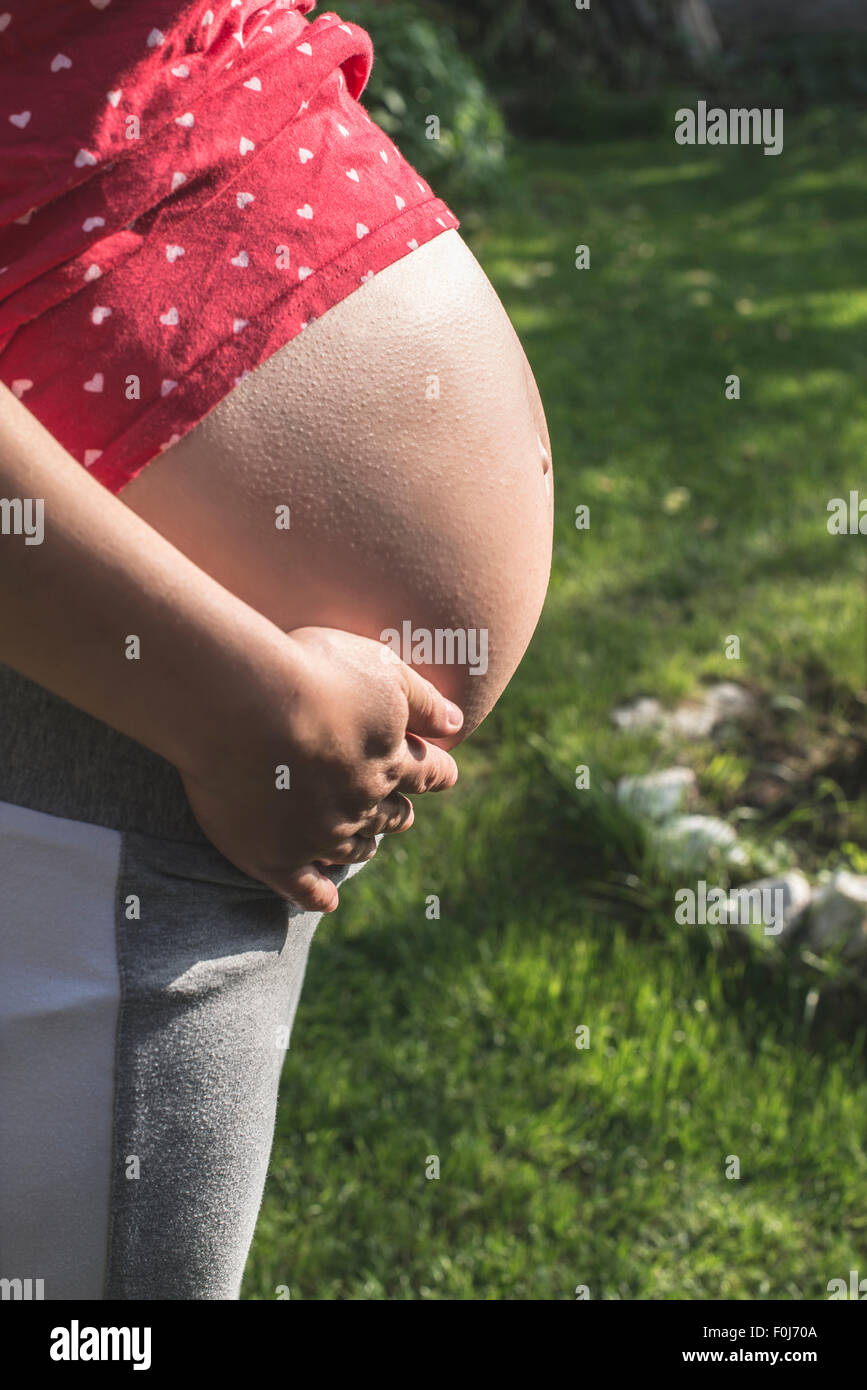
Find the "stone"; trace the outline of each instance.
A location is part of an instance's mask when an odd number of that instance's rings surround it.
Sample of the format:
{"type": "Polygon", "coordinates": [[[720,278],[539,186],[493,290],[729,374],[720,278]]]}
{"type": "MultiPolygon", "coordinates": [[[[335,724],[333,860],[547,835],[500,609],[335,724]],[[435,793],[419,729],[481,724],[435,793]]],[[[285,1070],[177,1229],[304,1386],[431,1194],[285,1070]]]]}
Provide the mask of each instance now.
{"type": "Polygon", "coordinates": [[[619,707],[612,712],[612,719],[616,726],[624,730],[651,728],[661,726],[666,719],[660,702],[654,698],[642,697],[629,704],[619,707]]]}
{"type": "Polygon", "coordinates": [[[700,701],[690,700],[682,701],[665,720],[669,732],[691,739],[700,739],[708,737],[718,725],[728,720],[741,719],[753,713],[757,703],[755,697],[743,687],[733,682],[720,682],[707,687],[700,701]]]}
{"type": "Polygon", "coordinates": [[[757,702],[755,696],[745,688],[733,682],[720,682],[708,687],[705,692],[705,703],[716,712],[718,722],[724,719],[733,719],[746,717],[752,714],[756,708],[757,702]]]}
{"type": "Polygon", "coordinates": [[[809,911],[808,942],[817,953],[842,947],[844,959],[851,960],[867,958],[867,876],[839,870],[829,882],[819,887],[815,892],[809,911]]]}
{"type": "Polygon", "coordinates": [[[684,701],[665,719],[667,731],[689,739],[700,739],[708,737],[720,719],[714,707],[704,702],[684,701]]]}
{"type": "Polygon", "coordinates": [[[664,820],[685,811],[696,788],[696,776],[692,769],[683,767],[674,767],[642,776],[624,776],[619,779],[616,791],[617,800],[638,818],[655,821],[664,820]]]}
{"type": "Polygon", "coordinates": [[[705,689],[700,699],[682,700],[673,711],[666,711],[655,697],[641,697],[612,711],[612,720],[617,727],[625,730],[644,729],[658,729],[667,734],[695,740],[707,738],[717,725],[727,720],[746,718],[757,708],[756,698],[747,690],[734,682],[719,682],[705,689]]]}
{"type": "Polygon", "coordinates": [[[810,885],[803,873],[794,869],[782,875],[763,878],[740,886],[729,894],[727,914],[729,925],[736,929],[747,931],[757,929],[760,924],[766,935],[782,939],[791,938],[803,922],[805,911],[811,902],[812,892],[810,885]],[[756,907],[761,903],[761,914],[758,923],[756,907]],[[778,909],[781,920],[776,920],[778,909]]]}
{"type": "Polygon", "coordinates": [[[738,843],[736,833],[732,826],[719,818],[697,814],[676,816],[656,827],[653,840],[664,866],[671,872],[691,873],[702,870],[710,864],[742,865],[748,862],[746,852],[738,843]]]}

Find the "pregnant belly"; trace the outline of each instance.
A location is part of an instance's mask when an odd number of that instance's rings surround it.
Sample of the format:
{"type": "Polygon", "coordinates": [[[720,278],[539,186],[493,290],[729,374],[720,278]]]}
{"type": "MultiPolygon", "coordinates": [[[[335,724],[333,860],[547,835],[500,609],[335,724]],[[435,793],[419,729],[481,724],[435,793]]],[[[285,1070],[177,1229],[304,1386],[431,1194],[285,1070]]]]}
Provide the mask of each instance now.
{"type": "Polygon", "coordinates": [[[549,576],[553,503],[548,436],[535,383],[515,333],[484,273],[457,233],[450,230],[402,259],[342,301],[249,376],[192,432],[155,460],[122,491],[121,498],[221,583],[286,630],[307,625],[337,626],[387,643],[465,709],[465,737],[493,706],[521,659],[539,616],[549,576]]]}

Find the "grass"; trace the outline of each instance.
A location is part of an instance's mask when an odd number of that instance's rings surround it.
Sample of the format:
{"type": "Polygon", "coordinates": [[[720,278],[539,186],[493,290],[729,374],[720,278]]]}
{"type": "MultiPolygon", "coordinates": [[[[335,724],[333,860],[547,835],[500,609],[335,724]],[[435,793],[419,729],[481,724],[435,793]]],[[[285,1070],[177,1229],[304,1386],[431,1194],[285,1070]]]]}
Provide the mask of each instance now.
{"type": "MultiPolygon", "coordinates": [[[[867,1265],[864,1015],[817,1011],[797,961],[770,967],[760,951],[729,949],[707,929],[675,927],[669,898],[642,859],[640,835],[611,803],[610,779],[672,760],[648,735],[623,735],[610,724],[611,706],[644,692],[671,702],[710,678],[735,679],[782,701],[778,734],[791,749],[819,748],[820,791],[801,797],[792,842],[812,871],[861,861],[867,817],[862,787],[840,787],[850,763],[823,752],[858,734],[865,674],[865,538],[827,535],[827,501],[864,485],[867,287],[863,256],[867,227],[856,119],[820,112],[787,127],[785,155],[772,160],[756,149],[682,149],[670,141],[520,146],[509,207],[463,226],[523,340],[547,407],[557,485],[555,564],[546,612],[516,681],[460,758],[463,779],[454,793],[421,808],[415,828],[354,882],[316,940],[283,1079],[274,1155],[243,1297],[272,1299],[279,1284],[304,1299],[572,1299],[579,1284],[600,1299],[825,1299],[827,1281],[867,1265]],[[576,764],[591,767],[592,793],[573,789],[576,764]],[[725,377],[740,375],[741,400],[725,400],[725,377]],[[574,269],[576,245],[590,245],[591,269],[574,269]],[[590,529],[574,529],[576,506],[590,506],[590,529]],[[740,637],[740,660],[726,659],[725,638],[740,637]],[[577,1027],[589,1027],[589,1047],[576,1048],[577,1027]]],[[[756,750],[733,733],[728,743],[690,747],[710,811],[735,809],[756,750]]]]}

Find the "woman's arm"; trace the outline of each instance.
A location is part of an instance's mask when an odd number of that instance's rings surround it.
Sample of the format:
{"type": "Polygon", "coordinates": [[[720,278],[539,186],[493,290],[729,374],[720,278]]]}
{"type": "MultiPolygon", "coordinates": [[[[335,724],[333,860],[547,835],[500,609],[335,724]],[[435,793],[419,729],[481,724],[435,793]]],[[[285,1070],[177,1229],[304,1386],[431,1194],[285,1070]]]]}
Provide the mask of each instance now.
{"type": "MultiPolygon", "coordinates": [[[[0,615],[0,660],[179,766],[217,754],[220,723],[234,707],[239,719],[250,715],[250,664],[273,636],[271,624],[208,576],[85,472],[5,386],[0,385],[0,499],[30,499],[42,506],[44,535],[39,543],[27,543],[24,535],[0,534],[0,585],[5,596],[0,615]],[[127,659],[128,638],[139,638],[140,659],[127,659]]],[[[0,508],[4,532],[14,521],[14,508],[0,508]]]]}
{"type": "Polygon", "coordinates": [[[427,790],[454,783],[457,768],[447,754],[406,733],[441,736],[455,728],[445,700],[404,663],[383,663],[376,643],[359,659],[356,637],[344,658],[340,634],[296,641],[216,582],[85,472],[4,385],[0,386],[0,660],[175,764],[183,774],[190,802],[212,840],[234,863],[305,906],[330,911],[337,903],[337,889],[311,865],[310,858],[363,858],[353,837],[408,827],[412,810],[397,790],[427,790]],[[300,793],[274,797],[274,766],[289,761],[300,793]],[[378,738],[378,756],[368,754],[372,735],[378,738]],[[29,513],[34,523],[30,538],[23,531],[29,513]]]}

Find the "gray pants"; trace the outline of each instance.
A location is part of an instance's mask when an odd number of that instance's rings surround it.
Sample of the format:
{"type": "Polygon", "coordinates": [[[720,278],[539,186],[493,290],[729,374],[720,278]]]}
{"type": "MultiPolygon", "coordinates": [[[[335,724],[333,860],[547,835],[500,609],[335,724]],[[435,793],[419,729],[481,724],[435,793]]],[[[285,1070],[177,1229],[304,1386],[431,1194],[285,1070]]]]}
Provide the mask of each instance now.
{"type": "MultiPolygon", "coordinates": [[[[167,762],[5,667],[0,671],[0,1280],[40,1280],[45,1299],[236,1299],[263,1192],[274,1129],[278,1084],[318,914],[292,909],[272,891],[234,868],[203,836],[190,811],[179,776],[167,762]]],[[[358,866],[331,871],[335,883],[358,871],[358,866]]]]}

